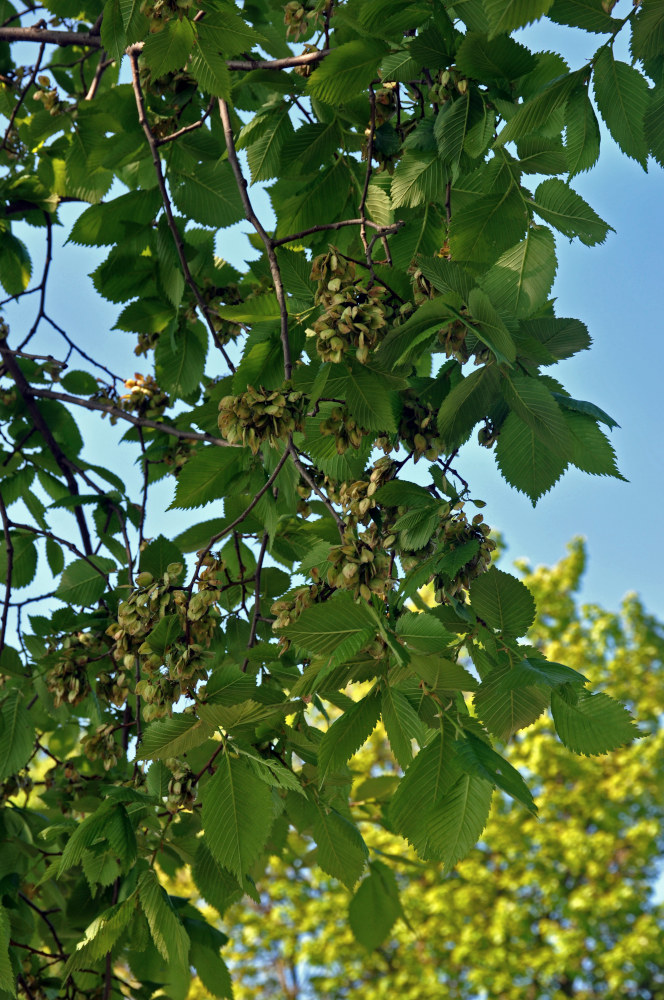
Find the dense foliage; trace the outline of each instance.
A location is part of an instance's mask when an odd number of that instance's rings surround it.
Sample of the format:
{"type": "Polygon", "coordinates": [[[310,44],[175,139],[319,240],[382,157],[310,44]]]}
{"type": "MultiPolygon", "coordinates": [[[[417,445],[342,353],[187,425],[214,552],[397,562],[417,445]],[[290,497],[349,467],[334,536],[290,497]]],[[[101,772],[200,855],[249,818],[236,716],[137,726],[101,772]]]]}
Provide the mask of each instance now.
{"type": "MultiPolygon", "coordinates": [[[[625,707],[591,684],[585,664],[564,665],[523,640],[536,615],[532,593],[519,579],[491,565],[495,542],[457,460],[460,446],[476,433],[509,483],[536,502],[572,464],[591,474],[620,476],[605,431],[615,420],[541,370],[590,347],[582,322],[557,316],[549,296],[557,265],[554,232],[593,246],[610,228],[569,184],[599,158],[600,133],[593,100],[617,144],[640,163],[664,159],[664,4],[646,0],[614,18],[613,4],[584,0],[353,0],[310,4],[208,0],[52,0],[20,11],[0,0],[0,109],[8,120],[1,146],[0,280],[8,296],[34,309],[24,329],[0,327],[2,565],[0,776],[3,786],[0,931],[0,985],[28,997],[185,996],[193,967],[210,994],[230,997],[233,988],[219,951],[226,939],[191,898],[165,893],[159,877],[191,866],[197,894],[218,910],[244,895],[260,904],[269,893],[268,861],[292,853],[353,890],[356,915],[371,897],[383,915],[401,913],[393,868],[367,846],[382,830],[407,840],[420,858],[450,871],[483,834],[493,800],[514,799],[523,824],[536,810],[530,787],[501,749],[550,708],[555,732],[568,751],[591,756],[623,747],[638,733],[625,707]],[[67,238],[75,244],[110,249],[92,276],[96,291],[121,308],[116,328],[134,334],[143,374],[114,373],[50,317],[47,293],[60,203],[86,202],[67,238]],[[121,454],[90,463],[74,413],[127,423],[125,437],[143,473],[140,490],[127,489],[121,454]],[[512,34],[543,15],[584,31],[592,59],[572,70],[555,52],[532,52],[512,34]],[[357,799],[348,763],[382,720],[390,745],[379,792],[357,799]],[[173,507],[192,512],[190,527],[173,539],[158,533],[149,488],[167,475],[175,477],[173,507]],[[242,273],[215,254],[217,233],[245,219],[258,255],[242,273]],[[32,286],[29,251],[15,230],[20,222],[44,231],[45,268],[32,286]],[[277,224],[258,219],[248,182],[267,184],[277,224]],[[612,45],[628,33],[634,64],[615,59],[612,45]],[[48,357],[29,350],[44,326],[52,330],[48,357]],[[438,605],[413,611],[422,585],[429,583],[438,605]],[[47,600],[33,606],[33,581],[52,577],[47,600]]],[[[366,926],[351,910],[350,926],[361,941],[366,926]]],[[[377,947],[390,929],[385,920],[369,943],[377,947]]]]}
{"type": "MultiPolygon", "coordinates": [[[[664,629],[632,594],[625,599],[618,615],[596,606],[580,607],[576,596],[585,562],[583,546],[577,541],[557,566],[529,573],[525,580],[541,610],[528,639],[549,658],[563,658],[617,698],[628,700],[650,737],[601,759],[571,758],[553,738],[551,720],[541,716],[527,735],[512,742],[507,752],[511,763],[533,776],[538,788],[539,818],[527,816],[503,797],[496,797],[481,843],[444,879],[435,865],[419,864],[392,833],[373,830],[368,836],[376,860],[349,910],[350,893],[319,870],[299,868],[297,848],[270,861],[268,897],[247,906],[238,903],[222,916],[231,941],[225,951],[236,982],[236,1000],[268,1000],[273,997],[381,1000],[397,996],[410,1000],[442,996],[470,1000],[482,996],[507,1000],[599,1000],[600,996],[656,1000],[664,996],[664,965],[661,952],[664,918],[661,889],[653,896],[664,844],[664,730],[660,713],[664,698],[664,629]],[[381,863],[394,872],[401,897],[401,913],[371,891],[384,875],[381,863]]],[[[385,733],[380,726],[355,760],[353,796],[375,808],[391,794],[388,783],[365,777],[373,769],[396,775],[385,733]]],[[[172,890],[192,892],[183,871],[172,890]]]]}

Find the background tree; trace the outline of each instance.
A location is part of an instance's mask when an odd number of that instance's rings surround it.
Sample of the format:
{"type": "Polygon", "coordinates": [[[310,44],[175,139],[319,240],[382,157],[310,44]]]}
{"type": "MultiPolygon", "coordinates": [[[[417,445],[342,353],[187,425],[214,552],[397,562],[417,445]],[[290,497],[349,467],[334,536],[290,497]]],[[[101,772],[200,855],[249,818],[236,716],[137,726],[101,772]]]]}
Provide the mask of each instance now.
{"type": "Polygon", "coordinates": [[[549,295],[557,265],[554,232],[595,246],[609,229],[568,182],[598,160],[600,135],[589,86],[613,138],[639,164],[661,156],[664,5],[648,0],[613,18],[612,6],[568,0],[428,0],[300,4],[114,0],[48,0],[49,23],[2,0],[0,105],[7,118],[1,156],[0,278],[9,298],[37,307],[25,329],[0,326],[2,437],[0,512],[2,547],[0,779],[3,783],[0,981],[6,993],[33,997],[186,996],[193,967],[207,991],[225,998],[233,989],[219,949],[227,941],[197,904],[201,898],[221,912],[242,896],[263,902],[271,857],[322,870],[354,891],[350,925],[359,940],[380,946],[400,911],[395,860],[380,854],[380,837],[399,835],[426,862],[451,870],[482,835],[496,790],[514,800],[522,824],[537,810],[528,783],[500,750],[550,708],[556,735],[571,752],[593,756],[625,746],[638,734],[625,707],[592,685],[587,671],[548,658],[523,640],[536,615],[532,593],[519,579],[492,566],[495,540],[458,462],[459,449],[475,431],[508,482],[536,502],[571,465],[595,475],[620,476],[604,427],[616,421],[542,370],[589,347],[589,333],[580,321],[557,316],[549,295]],[[122,308],[116,327],[132,334],[149,370],[130,379],[104,364],[49,315],[48,290],[59,205],[86,202],[67,237],[77,245],[111,248],[92,278],[99,293],[122,308]],[[552,52],[532,52],[511,34],[543,14],[587,32],[593,57],[576,69],[552,52]],[[141,473],[138,486],[127,477],[124,453],[89,456],[74,413],[120,421],[141,473]],[[380,718],[390,741],[379,783],[355,792],[349,762],[372,736],[380,718]],[[176,479],[172,506],[190,512],[213,506],[174,539],[161,534],[150,488],[168,475],[176,479]],[[215,254],[217,232],[245,219],[260,256],[240,272],[215,254]],[[35,285],[16,221],[44,231],[44,267],[35,285]],[[270,231],[257,215],[248,182],[268,182],[277,225],[270,231]],[[191,869],[198,896],[167,895],[159,880],[191,869]],[[408,603],[429,582],[439,605],[415,614],[408,603]],[[612,44],[622,31],[630,35],[634,66],[615,59],[612,44]],[[52,329],[47,355],[33,349],[44,327],[52,329]],[[383,924],[362,919],[369,902],[383,924]]]}

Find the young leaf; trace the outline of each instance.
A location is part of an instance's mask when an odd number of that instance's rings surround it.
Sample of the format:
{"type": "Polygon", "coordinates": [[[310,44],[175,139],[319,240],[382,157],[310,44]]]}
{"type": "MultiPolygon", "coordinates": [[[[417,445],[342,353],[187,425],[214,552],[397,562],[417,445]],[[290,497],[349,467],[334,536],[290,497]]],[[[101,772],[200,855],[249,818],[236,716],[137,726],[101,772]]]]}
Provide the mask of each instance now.
{"type": "Polygon", "coordinates": [[[571,238],[577,237],[588,247],[604,242],[609,231],[614,229],[603,221],[583,199],[560,179],[552,178],[542,182],[538,187],[532,203],[534,209],[543,220],[571,238]]]}

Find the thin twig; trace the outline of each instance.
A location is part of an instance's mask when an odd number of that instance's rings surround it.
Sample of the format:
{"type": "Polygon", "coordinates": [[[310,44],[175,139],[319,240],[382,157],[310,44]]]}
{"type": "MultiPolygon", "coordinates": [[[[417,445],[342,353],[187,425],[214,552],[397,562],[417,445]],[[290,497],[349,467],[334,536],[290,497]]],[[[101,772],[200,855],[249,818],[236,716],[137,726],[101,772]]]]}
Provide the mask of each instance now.
{"type": "Polygon", "coordinates": [[[140,417],[135,416],[115,406],[91,399],[86,399],[50,390],[32,388],[31,392],[34,396],[54,399],[69,403],[76,404],[86,409],[99,411],[129,422],[135,426],[142,428],[158,430],[168,435],[179,439],[200,441],[220,447],[233,447],[228,441],[203,432],[184,431],[167,424],[140,417]]]}
{"type": "Polygon", "coordinates": [[[18,100],[10,115],[9,120],[3,139],[2,144],[0,144],[0,151],[5,149],[16,117],[25,100],[30,89],[33,85],[40,68],[45,48],[45,43],[41,43],[37,58],[32,72],[25,86],[20,93],[18,100]]]}
{"type": "Polygon", "coordinates": [[[360,235],[372,281],[376,281],[372,260],[372,249],[373,243],[369,246],[366,234],[366,204],[372,172],[373,147],[376,122],[376,101],[375,92],[371,83],[369,87],[370,109],[370,122],[367,146],[367,165],[362,193],[358,210],[361,221],[360,228],[360,235]]]}
{"type": "Polygon", "coordinates": [[[255,213],[248,194],[248,185],[237,156],[231,122],[227,102],[219,98],[219,109],[225,137],[229,162],[233,171],[245,211],[246,218],[253,226],[264,244],[280,313],[280,327],[284,366],[284,376],[286,381],[290,380],[292,369],[288,329],[288,316],[286,298],[280,271],[274,248],[275,244],[262,225],[255,213]]]}
{"type": "Polygon", "coordinates": [[[263,496],[276,480],[290,453],[289,447],[286,447],[275,468],[266,482],[254,496],[245,509],[238,517],[221,531],[211,537],[207,545],[200,553],[188,591],[191,596],[194,584],[198,577],[203,562],[213,545],[232,532],[239,524],[243,522],[263,496]]]}
{"type": "Polygon", "coordinates": [[[140,81],[137,46],[133,45],[127,50],[130,60],[134,93],[138,112],[139,121],[146,137],[152,156],[153,163],[168,225],[174,241],[181,269],[186,282],[193,293],[198,306],[205,320],[214,343],[222,355],[230,371],[235,373],[235,368],[222,343],[213,324],[210,312],[192,275],[185,254],[183,240],[175,221],[158,150],[157,142],[148,122],[144,97],[140,81]]]}
{"type": "Polygon", "coordinates": [[[102,49],[100,55],[99,61],[93,79],[85,96],[85,101],[90,101],[94,99],[103,74],[108,67],[113,64],[114,60],[106,60],[106,51],[102,49]]]}
{"type": "Polygon", "coordinates": [[[192,124],[183,127],[167,136],[160,138],[155,138],[155,142],[158,147],[176,140],[186,134],[196,130],[202,126],[210,115],[214,106],[215,100],[213,97],[210,101],[202,118],[192,124]]]}
{"type": "Polygon", "coordinates": [[[322,501],[332,515],[337,525],[342,542],[344,541],[345,524],[342,518],[335,509],[327,496],[320,490],[315,481],[301,461],[298,453],[291,439],[289,443],[289,449],[295,465],[304,480],[322,501]]]}
{"type": "MultiPolygon", "coordinates": [[[[282,238],[278,239],[272,240],[272,246],[277,247],[292,242],[297,241],[309,235],[321,232],[338,230],[344,227],[354,225],[361,226],[363,221],[360,217],[355,219],[345,220],[317,225],[282,238]]],[[[364,222],[365,226],[376,230],[380,236],[386,236],[395,233],[405,224],[405,220],[398,220],[394,223],[386,226],[382,226],[365,218],[364,222]]]]}
{"type": "Polygon", "coordinates": [[[2,616],[0,626],[0,654],[4,649],[6,632],[11,596],[14,551],[11,537],[9,529],[9,521],[5,504],[0,491],[0,516],[2,520],[3,533],[6,553],[6,570],[5,595],[3,603],[2,616]]]}
{"type": "Polygon", "coordinates": [[[27,531],[45,538],[49,538],[66,548],[79,558],[84,560],[90,564],[101,577],[108,583],[109,577],[94,562],[90,557],[93,553],[87,554],[83,553],[74,543],[55,534],[49,530],[32,525],[10,521],[10,527],[19,530],[27,531]]]}
{"type": "MultiPolygon", "coordinates": [[[[269,538],[267,530],[263,535],[260,549],[257,561],[254,582],[254,607],[251,621],[250,634],[247,645],[248,651],[255,645],[256,639],[257,629],[261,608],[261,597],[260,593],[262,568],[269,538]]],[[[242,672],[246,672],[250,657],[246,656],[241,667],[242,672]]]]}

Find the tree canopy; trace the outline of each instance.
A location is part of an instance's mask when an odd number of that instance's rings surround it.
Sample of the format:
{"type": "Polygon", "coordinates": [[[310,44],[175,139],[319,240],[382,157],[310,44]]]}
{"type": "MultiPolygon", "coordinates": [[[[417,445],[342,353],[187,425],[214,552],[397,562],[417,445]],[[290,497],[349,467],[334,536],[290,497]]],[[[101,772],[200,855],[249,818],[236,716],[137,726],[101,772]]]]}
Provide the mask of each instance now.
{"type": "Polygon", "coordinates": [[[240,898],[262,904],[276,858],[309,872],[313,865],[354,893],[348,924],[360,943],[379,948],[402,910],[392,862],[377,846],[384,834],[449,873],[481,837],[494,802],[498,825],[535,823],[536,795],[559,776],[534,773],[516,748],[541,746],[543,712],[551,712],[550,753],[593,757],[624,747],[640,734],[626,707],[603,690],[587,666],[526,639],[537,613],[531,588],[495,565],[490,510],[464,477],[458,449],[473,436],[494,456],[505,482],[537,502],[572,465],[592,475],[621,477],[607,433],[617,422],[591,401],[573,398],[548,368],[591,346],[582,321],[557,315],[550,295],[561,237],[596,246],[611,228],[573,188],[573,177],[595,165],[600,152],[599,112],[618,147],[641,164],[664,161],[664,4],[650,0],[619,10],[594,0],[322,0],[318,3],[209,0],[56,0],[19,10],[0,0],[0,110],[7,120],[0,150],[0,283],[30,318],[23,325],[1,321],[0,564],[5,585],[0,624],[0,771],[4,849],[0,865],[0,985],[6,997],[185,997],[193,968],[211,995],[230,998],[233,986],[220,952],[227,941],[199,900],[222,912],[240,898]],[[119,313],[115,329],[133,335],[143,371],[132,378],[95,358],[95,334],[82,344],[49,313],[49,284],[61,204],[83,203],[66,240],[109,251],[91,281],[119,313]],[[524,45],[517,29],[544,16],[582,31],[592,55],[582,67],[524,45]],[[190,526],[174,538],[162,534],[150,487],[172,476],[172,508],[191,512],[190,526]],[[389,743],[361,795],[354,785],[355,757],[381,724],[389,743]],[[257,255],[242,270],[223,259],[225,230],[245,220],[257,255]],[[106,418],[125,428],[121,452],[90,456],[90,421],[106,418]],[[44,267],[33,281],[24,225],[44,235],[44,267]],[[183,868],[191,869],[196,890],[184,897],[163,888],[183,868]],[[275,222],[256,214],[255,184],[267,186],[275,222]],[[614,42],[629,36],[632,64],[615,57],[614,42]],[[126,474],[129,452],[141,470],[138,490],[126,474]],[[49,329],[49,354],[33,350],[49,329]]]}

